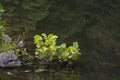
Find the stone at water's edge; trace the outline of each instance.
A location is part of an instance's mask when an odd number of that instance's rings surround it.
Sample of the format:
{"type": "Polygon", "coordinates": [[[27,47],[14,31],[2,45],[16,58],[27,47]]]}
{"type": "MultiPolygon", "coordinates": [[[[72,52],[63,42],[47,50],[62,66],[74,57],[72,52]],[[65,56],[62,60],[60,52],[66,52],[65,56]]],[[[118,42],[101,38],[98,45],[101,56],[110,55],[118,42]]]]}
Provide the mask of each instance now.
{"type": "Polygon", "coordinates": [[[16,53],[12,50],[9,51],[0,53],[0,67],[20,67],[22,65],[20,60],[19,60],[15,54],[16,53]]]}
{"type": "Polygon", "coordinates": [[[3,34],[3,39],[6,40],[4,41],[8,43],[12,42],[12,40],[10,36],[6,34],[3,34]]]}

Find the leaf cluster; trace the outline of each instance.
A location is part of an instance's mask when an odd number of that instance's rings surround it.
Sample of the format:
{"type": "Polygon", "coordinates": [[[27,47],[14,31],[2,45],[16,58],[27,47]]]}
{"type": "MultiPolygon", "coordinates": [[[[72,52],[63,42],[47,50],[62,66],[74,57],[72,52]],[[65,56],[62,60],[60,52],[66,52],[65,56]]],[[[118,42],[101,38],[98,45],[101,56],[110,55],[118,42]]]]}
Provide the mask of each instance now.
{"type": "Polygon", "coordinates": [[[49,61],[58,60],[63,61],[74,60],[78,58],[78,57],[81,53],[79,51],[79,46],[77,42],[73,42],[73,45],[68,47],[66,47],[66,43],[64,43],[58,46],[57,44],[56,46],[56,41],[58,37],[59,36],[57,36],[53,34],[49,34],[47,35],[44,33],[40,35],[35,35],[34,38],[34,43],[36,46],[35,56],[39,59],[44,59],[42,60],[49,61]]]}

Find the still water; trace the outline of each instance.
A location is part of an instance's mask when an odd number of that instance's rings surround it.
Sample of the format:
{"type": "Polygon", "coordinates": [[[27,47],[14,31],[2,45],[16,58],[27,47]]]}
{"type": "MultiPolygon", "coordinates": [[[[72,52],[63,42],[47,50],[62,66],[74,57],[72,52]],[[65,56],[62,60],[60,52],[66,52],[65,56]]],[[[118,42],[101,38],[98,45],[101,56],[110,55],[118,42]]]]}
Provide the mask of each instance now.
{"type": "Polygon", "coordinates": [[[102,1],[96,0],[37,0],[34,2],[33,0],[0,0],[5,7],[5,11],[6,11],[4,18],[4,19],[7,24],[7,26],[9,30],[10,27],[10,31],[8,30],[8,32],[11,37],[13,37],[17,35],[17,39],[19,35],[20,36],[21,38],[26,40],[26,43],[28,47],[28,51],[30,52],[34,50],[35,50],[33,44],[33,36],[36,34],[47,33],[47,34],[51,33],[55,34],[59,36],[58,43],[64,43],[70,44],[74,41],[78,42],[80,46],[80,52],[82,53],[81,57],[79,61],[79,67],[78,65],[76,70],[76,68],[70,69],[61,69],[57,70],[55,69],[51,69],[45,70],[40,68],[20,67],[22,68],[6,69],[0,68],[0,80],[120,80],[120,46],[119,26],[120,20],[119,0],[100,0],[102,1]],[[24,33],[31,36],[29,37],[31,38],[25,36],[21,36],[20,35],[24,33]],[[81,67],[81,63],[85,64],[85,66],[81,67]],[[45,11],[43,6],[42,8],[41,6],[41,2],[44,7],[45,5],[45,11]],[[47,4],[48,5],[52,6],[46,8],[47,4]],[[45,2],[48,1],[48,3],[45,2]]]}
{"type": "Polygon", "coordinates": [[[118,68],[102,70],[96,71],[92,71],[92,70],[90,71],[86,69],[87,70],[83,70],[81,69],[82,70],[71,69],[73,70],[69,69],[71,70],[66,69],[62,70],[64,69],[59,70],[49,69],[49,70],[38,68],[40,69],[35,69],[27,67],[25,68],[24,66],[24,68],[8,69],[0,69],[0,80],[120,80],[120,69],[118,68]]]}

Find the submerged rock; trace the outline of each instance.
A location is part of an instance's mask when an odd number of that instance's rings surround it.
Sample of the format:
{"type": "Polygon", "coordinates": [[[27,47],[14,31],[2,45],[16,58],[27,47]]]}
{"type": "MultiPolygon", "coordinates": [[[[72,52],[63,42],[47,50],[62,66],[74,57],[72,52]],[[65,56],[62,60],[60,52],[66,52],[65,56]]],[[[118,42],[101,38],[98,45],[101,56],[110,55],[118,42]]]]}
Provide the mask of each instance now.
{"type": "Polygon", "coordinates": [[[21,62],[17,57],[15,54],[16,53],[12,50],[9,51],[0,53],[0,67],[17,67],[21,66],[21,62]]]}

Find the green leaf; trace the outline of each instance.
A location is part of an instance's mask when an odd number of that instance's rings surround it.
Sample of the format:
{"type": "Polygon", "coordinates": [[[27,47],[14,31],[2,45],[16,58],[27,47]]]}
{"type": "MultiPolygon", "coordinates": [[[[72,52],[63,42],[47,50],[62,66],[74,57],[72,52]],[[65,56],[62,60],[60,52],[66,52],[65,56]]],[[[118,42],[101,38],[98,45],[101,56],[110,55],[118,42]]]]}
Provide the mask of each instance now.
{"type": "Polygon", "coordinates": [[[73,42],[73,48],[74,46],[77,50],[79,47],[79,45],[77,41],[75,42],[73,42]]]}

